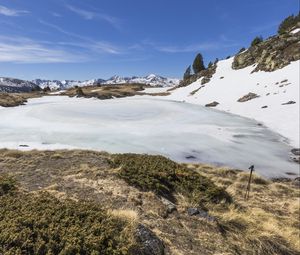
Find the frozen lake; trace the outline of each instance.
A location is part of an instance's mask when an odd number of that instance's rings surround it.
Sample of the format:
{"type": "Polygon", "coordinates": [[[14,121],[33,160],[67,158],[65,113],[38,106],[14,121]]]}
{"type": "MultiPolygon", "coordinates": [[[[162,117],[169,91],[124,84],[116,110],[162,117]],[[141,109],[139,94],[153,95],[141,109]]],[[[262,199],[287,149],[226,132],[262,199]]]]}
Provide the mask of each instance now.
{"type": "Polygon", "coordinates": [[[73,98],[58,96],[30,99],[28,105],[11,108],[0,108],[0,147],[19,149],[47,149],[76,148],[100,150],[111,152],[127,152],[157,154],[161,154],[180,162],[202,162],[228,166],[246,170],[253,163],[259,173],[267,177],[284,176],[286,172],[293,172],[298,174],[299,165],[289,161],[288,154],[291,148],[283,142],[283,138],[277,134],[259,125],[255,121],[226,113],[191,104],[155,99],[128,98],[108,100],[73,98]]]}

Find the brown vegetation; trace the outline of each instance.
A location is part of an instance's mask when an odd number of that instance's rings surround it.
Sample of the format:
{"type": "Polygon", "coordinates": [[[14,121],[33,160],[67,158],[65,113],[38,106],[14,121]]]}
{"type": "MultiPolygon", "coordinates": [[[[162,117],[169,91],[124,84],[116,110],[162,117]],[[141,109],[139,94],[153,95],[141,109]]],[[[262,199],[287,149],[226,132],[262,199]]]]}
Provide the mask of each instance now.
{"type": "Polygon", "coordinates": [[[0,93],[0,106],[5,107],[12,107],[16,106],[23,105],[27,102],[27,99],[41,96],[39,92],[33,92],[31,93],[0,93]]]}
{"type": "MultiPolygon", "coordinates": [[[[299,239],[299,189],[290,182],[275,182],[266,180],[256,175],[251,186],[250,201],[244,201],[244,193],[248,178],[247,174],[237,170],[218,168],[205,165],[192,165],[178,164],[160,156],[151,156],[130,154],[118,155],[112,155],[103,152],[83,151],[36,151],[24,152],[8,150],[0,150],[0,175],[10,174],[18,183],[20,195],[30,210],[18,217],[26,216],[32,210],[32,218],[40,212],[31,206],[36,197],[47,192],[56,198],[49,198],[45,200],[51,207],[70,206],[76,215],[82,208],[81,203],[90,203],[109,219],[119,219],[129,232],[124,232],[124,237],[131,241],[132,232],[137,224],[142,224],[152,230],[165,244],[165,254],[185,255],[208,254],[268,254],[272,255],[299,254],[300,248],[299,239]],[[231,203],[218,202],[208,199],[199,204],[199,202],[209,191],[208,187],[215,187],[228,193],[232,199],[231,203]],[[200,208],[216,219],[212,221],[196,216],[188,216],[187,209],[193,207],[200,208]],[[174,197],[176,209],[170,213],[165,203],[162,199],[162,194],[166,198],[174,197]],[[205,187],[200,191],[201,197],[197,195],[201,187],[205,187]]],[[[5,197],[10,196],[11,179],[4,183],[5,197]]],[[[5,221],[15,225],[11,211],[7,216],[5,221]]],[[[109,234],[118,231],[118,225],[112,224],[109,234]]],[[[9,203],[1,198],[0,203],[9,207],[9,203]]],[[[127,247],[122,254],[129,254],[127,247]]],[[[17,204],[19,208],[24,208],[22,204],[17,204]]],[[[0,189],[3,195],[3,185],[0,189]]],[[[9,231],[8,226],[4,231],[9,231]]],[[[79,231],[82,226],[78,225],[79,231]]],[[[56,224],[60,225],[59,220],[56,224]]]]}

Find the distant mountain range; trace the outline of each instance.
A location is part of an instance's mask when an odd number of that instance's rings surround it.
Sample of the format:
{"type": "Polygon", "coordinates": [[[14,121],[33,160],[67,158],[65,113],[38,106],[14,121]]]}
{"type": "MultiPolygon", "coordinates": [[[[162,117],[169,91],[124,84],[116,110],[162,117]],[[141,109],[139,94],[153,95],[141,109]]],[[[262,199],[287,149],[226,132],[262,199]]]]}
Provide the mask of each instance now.
{"type": "Polygon", "coordinates": [[[76,86],[104,85],[113,84],[136,83],[144,84],[152,86],[163,86],[161,87],[175,86],[179,84],[180,80],[178,79],[167,78],[153,74],[143,77],[135,77],[137,76],[130,77],[126,77],[114,76],[107,80],[101,79],[94,79],[82,81],[74,80],[52,80],[36,79],[32,81],[28,81],[12,78],[4,77],[0,77],[0,92],[28,92],[36,89],[48,87],[52,90],[57,89],[61,90],[70,88],[76,86]]]}

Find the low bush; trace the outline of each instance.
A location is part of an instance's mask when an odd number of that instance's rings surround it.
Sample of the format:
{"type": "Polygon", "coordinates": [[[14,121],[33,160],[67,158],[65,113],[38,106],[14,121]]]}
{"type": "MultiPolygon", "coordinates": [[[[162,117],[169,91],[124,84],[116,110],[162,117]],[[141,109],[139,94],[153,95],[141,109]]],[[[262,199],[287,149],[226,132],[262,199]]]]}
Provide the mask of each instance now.
{"type": "Polygon", "coordinates": [[[207,202],[218,203],[222,201],[231,202],[231,197],[224,189],[217,186],[208,178],[203,176],[198,173],[162,156],[127,154],[117,154],[113,156],[114,167],[120,167],[118,175],[130,185],[134,186],[144,191],[152,191],[158,195],[174,201],[174,197],[175,193],[180,193],[189,199],[191,203],[196,204],[206,203],[207,202]]]}
{"type": "Polygon", "coordinates": [[[133,230],[133,226],[128,223],[124,220],[114,217],[103,210],[97,204],[82,202],[77,202],[70,200],[61,201],[53,197],[47,193],[37,195],[14,192],[16,193],[0,196],[0,254],[5,255],[12,254],[17,255],[21,254],[28,255],[68,255],[75,254],[86,255],[90,254],[97,255],[121,255],[130,254],[130,250],[134,245],[133,230]]]}

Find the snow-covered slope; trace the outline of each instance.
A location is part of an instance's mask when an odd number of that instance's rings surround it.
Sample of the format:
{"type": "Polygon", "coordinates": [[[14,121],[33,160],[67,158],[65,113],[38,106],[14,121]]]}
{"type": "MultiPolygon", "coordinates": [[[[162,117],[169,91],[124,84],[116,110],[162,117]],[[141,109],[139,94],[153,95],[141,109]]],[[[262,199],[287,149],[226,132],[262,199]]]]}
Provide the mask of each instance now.
{"type": "Polygon", "coordinates": [[[20,92],[30,92],[33,90],[38,90],[39,88],[35,83],[28,81],[21,80],[19,79],[3,77],[0,77],[0,92],[7,92],[11,93],[20,92]]]}
{"type": "Polygon", "coordinates": [[[63,81],[57,80],[46,80],[36,79],[32,81],[32,82],[38,85],[42,88],[48,87],[51,89],[67,89],[76,86],[86,86],[98,84],[102,83],[105,81],[102,79],[95,79],[82,81],[70,80],[61,80],[63,81]]]}
{"type": "Polygon", "coordinates": [[[218,102],[217,109],[229,112],[258,120],[270,128],[287,138],[292,145],[299,147],[299,74],[300,70],[299,61],[295,61],[283,68],[272,72],[264,72],[262,71],[251,73],[255,66],[252,66],[237,70],[232,70],[232,64],[233,58],[218,62],[216,71],[209,83],[201,86],[201,79],[187,86],[171,91],[171,95],[162,98],[188,102],[195,104],[205,105],[214,101],[218,102]],[[239,102],[237,100],[250,92],[260,96],[245,102],[239,102]]]}
{"type": "Polygon", "coordinates": [[[165,87],[174,86],[178,85],[180,80],[178,79],[167,78],[153,74],[150,74],[150,75],[143,77],[126,77],[114,76],[102,83],[105,84],[113,84],[132,83],[138,83],[145,84],[153,86],[161,86],[165,87]]]}

